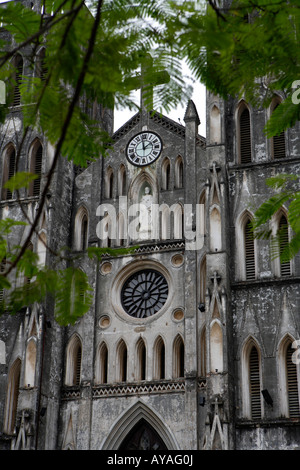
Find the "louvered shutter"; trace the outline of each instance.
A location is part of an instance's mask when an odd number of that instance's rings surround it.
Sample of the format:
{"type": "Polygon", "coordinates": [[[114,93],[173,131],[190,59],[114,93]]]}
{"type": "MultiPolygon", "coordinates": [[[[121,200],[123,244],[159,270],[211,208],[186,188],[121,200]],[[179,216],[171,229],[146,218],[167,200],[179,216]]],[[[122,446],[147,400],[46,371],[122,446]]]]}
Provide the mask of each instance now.
{"type": "Polygon", "coordinates": [[[240,163],[242,164],[251,163],[251,142],[250,119],[250,115],[249,111],[246,107],[242,112],[240,116],[240,124],[239,122],[240,128],[240,163]]]}
{"type": "Polygon", "coordinates": [[[13,106],[17,106],[21,104],[21,100],[20,87],[23,71],[23,59],[19,56],[16,60],[15,66],[16,68],[15,78],[16,82],[14,89],[13,104],[13,106]]]}
{"type": "Polygon", "coordinates": [[[34,168],[34,174],[38,175],[38,179],[37,177],[33,182],[33,196],[38,196],[40,193],[41,176],[42,172],[42,156],[43,150],[41,144],[36,151],[35,155],[34,168]]]}
{"type": "Polygon", "coordinates": [[[251,419],[261,419],[261,398],[260,381],[259,358],[257,350],[255,346],[253,346],[250,353],[249,360],[249,383],[250,393],[251,415],[251,419]]]}
{"type": "Polygon", "coordinates": [[[82,354],[81,347],[79,344],[76,353],[75,363],[74,378],[74,385],[78,385],[80,384],[81,370],[81,360],[82,354]]]}
{"type": "MultiPolygon", "coordinates": [[[[284,158],[286,157],[285,138],[285,134],[283,130],[278,136],[274,136],[273,139],[273,155],[274,159],[280,158],[284,158]]],[[[275,106],[274,110],[277,108],[278,104],[275,106]]]]}
{"type": "Polygon", "coordinates": [[[254,280],[255,278],[255,260],[254,243],[253,234],[251,228],[251,222],[249,219],[248,221],[245,225],[244,233],[245,247],[245,260],[246,276],[246,280],[254,280]]]}
{"type": "MultiPolygon", "coordinates": [[[[285,247],[288,243],[289,241],[287,220],[285,216],[282,216],[279,223],[280,244],[280,254],[282,253],[285,247]]],[[[283,262],[280,264],[280,268],[281,276],[288,276],[291,274],[290,263],[288,260],[287,262],[283,262]]]]}
{"type": "Polygon", "coordinates": [[[289,418],[299,418],[300,415],[299,410],[299,402],[298,385],[296,364],[292,360],[293,350],[290,343],[286,354],[286,361],[287,383],[288,398],[289,418]]]}
{"type": "MultiPolygon", "coordinates": [[[[15,149],[13,149],[10,153],[8,157],[8,174],[7,181],[15,175],[16,165],[16,158],[15,149]]],[[[11,191],[8,189],[6,189],[6,199],[12,199],[13,195],[11,191]]]]}

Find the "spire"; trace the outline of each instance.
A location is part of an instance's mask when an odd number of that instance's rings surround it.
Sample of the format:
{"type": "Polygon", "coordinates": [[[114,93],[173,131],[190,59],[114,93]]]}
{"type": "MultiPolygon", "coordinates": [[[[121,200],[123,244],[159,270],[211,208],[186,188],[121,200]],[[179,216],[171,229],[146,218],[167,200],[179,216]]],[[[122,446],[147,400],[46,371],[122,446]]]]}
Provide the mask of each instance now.
{"type": "Polygon", "coordinates": [[[195,121],[198,126],[200,123],[200,121],[196,107],[193,101],[191,100],[189,100],[185,114],[184,119],[185,122],[188,122],[195,121]]]}

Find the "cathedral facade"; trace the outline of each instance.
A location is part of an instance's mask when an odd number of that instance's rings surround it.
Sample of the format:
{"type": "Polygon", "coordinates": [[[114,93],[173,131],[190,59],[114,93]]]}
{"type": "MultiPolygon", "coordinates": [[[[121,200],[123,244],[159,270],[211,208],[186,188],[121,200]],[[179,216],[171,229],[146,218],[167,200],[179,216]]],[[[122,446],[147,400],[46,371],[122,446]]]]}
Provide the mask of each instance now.
{"type": "MultiPolygon", "coordinates": [[[[300,449],[300,369],[295,352],[300,338],[300,262],[298,254],[291,262],[282,264],[271,256],[270,241],[251,238],[250,224],[255,211],[270,195],[265,178],[282,173],[298,174],[300,153],[299,124],[276,138],[267,139],[262,131],[270,114],[284,96],[276,95],[269,109],[256,109],[243,100],[222,100],[207,91],[206,100],[207,129],[205,138],[198,134],[199,118],[193,101],[187,103],[183,126],[156,112],[148,112],[143,108],[116,132],[112,133],[113,111],[98,108],[99,119],[112,136],[113,148],[105,158],[101,157],[80,171],[64,158],[60,158],[40,222],[39,233],[32,240],[32,250],[39,254],[41,262],[52,265],[54,250],[65,245],[78,255],[78,265],[88,276],[93,292],[93,301],[89,312],[72,326],[62,327],[55,322],[53,301],[27,306],[15,316],[5,314],[0,317],[0,449],[72,450],[215,450],[300,449]],[[87,246],[129,249],[105,255],[98,264],[85,254],[87,246]]],[[[23,219],[23,213],[14,195],[2,187],[9,176],[22,134],[22,106],[16,94],[14,105],[1,130],[1,217],[23,219]]],[[[41,177],[22,195],[22,208],[31,221],[55,150],[43,136],[32,130],[22,148],[20,171],[34,169],[41,177]]],[[[286,237],[290,237],[286,207],[282,207],[273,219],[271,227],[274,233],[281,227],[286,227],[286,237]]],[[[11,245],[26,239],[28,228],[20,227],[12,236],[11,245]]],[[[28,70],[26,52],[15,59],[24,72],[28,70]]]]}

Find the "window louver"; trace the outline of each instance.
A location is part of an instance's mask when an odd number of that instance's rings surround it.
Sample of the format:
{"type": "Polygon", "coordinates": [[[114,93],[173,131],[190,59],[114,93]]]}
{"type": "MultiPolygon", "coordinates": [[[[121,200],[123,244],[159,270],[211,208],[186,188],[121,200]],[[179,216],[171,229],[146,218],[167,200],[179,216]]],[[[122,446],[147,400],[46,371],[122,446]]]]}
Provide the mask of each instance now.
{"type": "Polygon", "coordinates": [[[21,99],[20,88],[21,80],[23,72],[23,61],[21,57],[19,57],[16,61],[16,71],[15,78],[16,82],[14,90],[13,102],[13,106],[17,106],[21,104],[21,99]]]}
{"type": "MultiPolygon", "coordinates": [[[[285,216],[282,216],[279,223],[280,243],[280,254],[282,253],[285,247],[288,243],[289,241],[287,220],[285,216]]],[[[286,262],[282,262],[280,266],[281,277],[282,276],[289,276],[291,273],[290,262],[288,261],[286,262]]]]}
{"type": "Polygon", "coordinates": [[[240,163],[242,164],[251,163],[251,143],[250,120],[250,115],[249,111],[246,107],[242,112],[240,116],[240,163]]]}
{"type": "Polygon", "coordinates": [[[251,228],[251,223],[249,219],[245,226],[245,258],[246,276],[246,280],[254,280],[255,278],[255,262],[254,241],[253,236],[251,228]]]}
{"type": "MultiPolygon", "coordinates": [[[[285,134],[283,130],[278,136],[274,136],[273,139],[273,158],[275,159],[280,158],[284,158],[286,157],[285,138],[285,134]]],[[[274,110],[277,108],[278,104],[277,104],[274,109],[274,110]]]]}
{"type": "Polygon", "coordinates": [[[37,177],[33,182],[33,196],[38,196],[40,192],[41,177],[42,171],[42,146],[39,146],[35,154],[34,171],[35,174],[38,175],[38,179],[37,177]]]}
{"type": "Polygon", "coordinates": [[[250,393],[251,415],[251,419],[261,419],[261,399],[260,382],[259,359],[257,349],[253,346],[250,353],[249,362],[249,379],[250,393]]]}
{"type": "Polygon", "coordinates": [[[81,359],[82,353],[81,348],[82,347],[78,346],[75,363],[74,378],[74,385],[78,385],[80,384],[81,368],[81,359]]]}
{"type": "MultiPolygon", "coordinates": [[[[7,181],[15,175],[16,165],[16,159],[15,150],[13,149],[10,154],[8,158],[8,176],[7,181]]],[[[13,195],[12,192],[8,189],[6,189],[6,199],[12,199],[13,195]]]]}
{"type": "Polygon", "coordinates": [[[288,399],[289,417],[296,418],[300,417],[299,406],[298,384],[297,377],[297,373],[296,364],[294,364],[292,360],[293,350],[290,343],[286,354],[286,359],[287,381],[288,399]]]}

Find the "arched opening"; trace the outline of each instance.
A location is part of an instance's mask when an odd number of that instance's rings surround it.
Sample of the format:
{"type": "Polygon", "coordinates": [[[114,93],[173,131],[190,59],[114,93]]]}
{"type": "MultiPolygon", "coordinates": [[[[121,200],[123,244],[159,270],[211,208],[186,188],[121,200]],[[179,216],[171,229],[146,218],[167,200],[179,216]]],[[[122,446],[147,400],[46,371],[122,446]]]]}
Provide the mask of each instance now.
{"type": "Polygon", "coordinates": [[[4,423],[4,429],[5,433],[9,434],[13,434],[15,427],[17,409],[19,393],[20,378],[21,368],[21,361],[18,357],[12,365],[9,371],[8,378],[8,386],[7,391],[5,412],[4,423]]]}
{"type": "Polygon", "coordinates": [[[108,380],[108,350],[107,346],[105,342],[102,342],[99,348],[98,353],[98,366],[96,372],[95,382],[99,384],[106,384],[108,380]]]}
{"type": "Polygon", "coordinates": [[[75,246],[75,250],[82,251],[86,250],[86,249],[88,245],[88,214],[86,208],[82,206],[78,210],[75,218],[74,237],[75,246]]]}
{"type": "Polygon", "coordinates": [[[13,198],[13,194],[10,189],[4,187],[8,180],[14,176],[16,171],[16,152],[14,146],[11,144],[9,144],[4,152],[3,170],[2,183],[2,190],[1,199],[4,200],[9,200],[13,198]]]}
{"type": "Polygon", "coordinates": [[[247,217],[244,223],[244,246],[245,268],[245,276],[246,280],[254,280],[256,276],[255,267],[255,253],[254,238],[251,223],[250,217],[247,217]]]}
{"type": "Polygon", "coordinates": [[[243,102],[240,106],[238,112],[238,139],[239,161],[242,165],[243,164],[251,163],[252,158],[251,137],[251,133],[250,114],[249,110],[246,104],[243,102]]]}
{"type": "Polygon", "coordinates": [[[299,388],[298,371],[299,366],[296,362],[293,356],[296,351],[293,346],[293,339],[288,335],[281,341],[281,343],[279,350],[279,374],[281,397],[281,410],[283,416],[291,418],[299,418],[300,416],[299,388]]]}
{"type": "Polygon", "coordinates": [[[116,381],[119,382],[126,382],[127,378],[127,348],[125,343],[122,339],[118,344],[117,349],[117,354],[116,375],[116,381]]]}
{"type": "Polygon", "coordinates": [[[215,143],[217,144],[221,142],[221,117],[219,109],[216,105],[214,105],[211,110],[210,117],[210,141],[211,143],[215,143]]]}
{"type": "Polygon", "coordinates": [[[122,164],[119,169],[118,176],[118,195],[121,196],[125,196],[126,194],[126,170],[124,165],[122,164]]]}
{"type": "Polygon", "coordinates": [[[143,339],[141,338],[140,338],[137,343],[136,350],[136,380],[143,381],[141,380],[146,380],[146,347],[143,339]]]}
{"type": "MultiPolygon", "coordinates": [[[[285,158],[286,156],[285,134],[284,130],[281,133],[276,136],[271,137],[271,148],[272,158],[274,159],[285,158]]],[[[271,113],[273,113],[278,106],[279,106],[281,101],[278,97],[274,98],[271,104],[271,113]]]]}
{"type": "Polygon", "coordinates": [[[43,148],[39,140],[38,139],[32,144],[30,152],[30,172],[37,176],[30,184],[29,187],[29,191],[28,196],[39,196],[40,192],[41,182],[42,168],[43,152],[43,148]]]}
{"type": "Polygon", "coordinates": [[[168,158],[165,158],[162,164],[161,179],[161,186],[163,190],[167,190],[170,189],[170,162],[168,158]]]}
{"type": "Polygon", "coordinates": [[[254,344],[252,346],[249,355],[249,387],[250,403],[251,419],[261,419],[261,395],[260,372],[260,361],[258,351],[254,344]]]}
{"type": "Polygon", "coordinates": [[[159,336],[156,341],[154,347],[154,379],[165,379],[165,345],[163,339],[159,336]]]}
{"type": "Polygon", "coordinates": [[[110,167],[108,167],[106,171],[105,180],[105,196],[108,200],[109,199],[113,198],[113,192],[114,180],[114,176],[113,169],[110,167]]]}
{"type": "Polygon", "coordinates": [[[210,217],[210,248],[212,252],[219,251],[221,251],[222,247],[222,239],[221,222],[221,218],[220,211],[215,207],[214,207],[211,212],[210,217]]]}
{"type": "Polygon", "coordinates": [[[218,322],[216,320],[211,327],[210,336],[210,356],[211,372],[223,372],[223,335],[222,330],[218,322]]]}
{"type": "Polygon", "coordinates": [[[182,337],[178,334],[174,341],[173,346],[173,378],[183,378],[184,376],[184,343],[182,337]]]}
{"type": "Polygon", "coordinates": [[[144,419],[140,419],[139,421],[128,434],[120,445],[119,450],[153,450],[151,451],[167,450],[167,448],[163,441],[159,435],[151,425],[144,419]]]}
{"type": "Polygon", "coordinates": [[[183,188],[184,175],[183,174],[183,161],[181,156],[180,156],[176,159],[175,166],[175,184],[176,188],[183,188]]]}
{"type": "MultiPolygon", "coordinates": [[[[286,248],[289,242],[289,233],[288,224],[286,216],[282,214],[279,220],[278,226],[279,248],[279,255],[281,256],[286,248]]],[[[280,261],[280,274],[282,277],[291,275],[291,265],[290,261],[280,261]]]]}
{"type": "Polygon", "coordinates": [[[36,343],[35,339],[32,338],[28,343],[27,345],[26,352],[25,373],[24,378],[24,386],[27,387],[33,387],[35,384],[35,372],[36,360],[37,352],[36,343]]]}
{"type": "Polygon", "coordinates": [[[66,371],[65,384],[71,386],[77,386],[80,384],[81,376],[82,348],[82,344],[80,339],[76,333],[71,339],[67,348],[66,371]]]}
{"type": "Polygon", "coordinates": [[[13,81],[14,79],[13,96],[13,100],[12,105],[15,106],[19,106],[21,103],[21,98],[20,87],[22,79],[23,71],[23,59],[21,55],[17,53],[14,57],[12,61],[12,63],[14,68],[13,81]]]}

